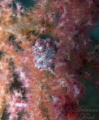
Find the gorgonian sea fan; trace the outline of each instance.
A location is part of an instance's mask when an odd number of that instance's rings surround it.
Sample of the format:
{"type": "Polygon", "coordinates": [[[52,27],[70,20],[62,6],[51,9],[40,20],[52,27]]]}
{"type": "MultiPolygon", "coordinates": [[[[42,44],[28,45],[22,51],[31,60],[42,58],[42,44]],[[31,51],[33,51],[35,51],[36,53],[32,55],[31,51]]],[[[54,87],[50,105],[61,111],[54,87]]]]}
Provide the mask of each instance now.
{"type": "Polygon", "coordinates": [[[2,120],[59,120],[82,120],[79,113],[77,112],[77,108],[79,108],[79,102],[85,92],[85,89],[83,84],[83,80],[87,78],[91,78],[91,75],[86,66],[90,67],[94,78],[97,79],[93,82],[99,83],[97,78],[99,78],[98,71],[99,73],[99,62],[98,60],[99,56],[95,51],[91,52],[89,47],[91,46],[90,41],[89,31],[95,26],[95,22],[98,20],[97,15],[99,12],[99,1],[97,0],[47,0],[38,0],[34,6],[30,8],[26,9],[22,6],[18,0],[1,0],[0,3],[0,116],[2,120]]]}

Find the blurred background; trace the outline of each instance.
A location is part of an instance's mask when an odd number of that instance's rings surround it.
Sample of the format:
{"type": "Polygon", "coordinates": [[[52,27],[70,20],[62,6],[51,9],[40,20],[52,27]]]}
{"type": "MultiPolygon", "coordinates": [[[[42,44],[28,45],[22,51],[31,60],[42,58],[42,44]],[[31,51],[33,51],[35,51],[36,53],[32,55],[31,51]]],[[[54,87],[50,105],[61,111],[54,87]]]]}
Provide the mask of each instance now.
{"type": "MultiPolygon", "coordinates": [[[[94,119],[92,120],[99,120],[99,89],[94,86],[93,83],[89,82],[91,81],[86,81],[85,79],[85,82],[86,92],[83,98],[80,103],[80,105],[84,107],[85,109],[89,109],[93,110],[94,109],[98,109],[98,112],[90,112],[90,116],[94,116],[94,119]]],[[[91,31],[90,32],[90,36],[92,40],[95,44],[96,45],[98,45],[99,43],[99,26],[98,28],[99,23],[97,23],[97,27],[91,31]]],[[[25,8],[28,8],[35,5],[36,1],[37,0],[18,0],[16,1],[20,1],[25,8]]]]}
{"type": "MultiPolygon", "coordinates": [[[[86,109],[92,109],[90,110],[97,109],[98,111],[98,112],[90,112],[90,116],[93,116],[94,114],[94,119],[92,120],[99,120],[99,94],[99,89],[94,86],[90,81],[85,81],[86,92],[83,98],[80,103],[80,105],[84,107],[86,109]]],[[[99,27],[97,26],[96,28],[91,31],[90,32],[90,36],[94,42],[96,46],[97,45],[99,44],[99,27]]],[[[22,4],[26,9],[30,7],[35,5],[36,1],[37,0],[17,0],[15,1],[20,1],[22,4]]],[[[7,120],[7,116],[8,116],[4,111],[3,117],[2,115],[2,120],[7,120]]],[[[19,84],[16,84],[16,88],[18,85],[19,84]]],[[[96,24],[99,25],[99,23],[96,24]]]]}

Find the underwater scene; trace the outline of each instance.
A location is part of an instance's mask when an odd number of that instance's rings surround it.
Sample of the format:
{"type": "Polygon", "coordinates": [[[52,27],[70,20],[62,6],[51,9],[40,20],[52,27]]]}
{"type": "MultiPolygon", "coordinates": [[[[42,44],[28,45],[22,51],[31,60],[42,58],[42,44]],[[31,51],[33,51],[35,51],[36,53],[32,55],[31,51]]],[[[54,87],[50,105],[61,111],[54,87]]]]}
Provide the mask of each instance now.
{"type": "Polygon", "coordinates": [[[99,0],[0,0],[0,120],[99,120],[99,0]]]}

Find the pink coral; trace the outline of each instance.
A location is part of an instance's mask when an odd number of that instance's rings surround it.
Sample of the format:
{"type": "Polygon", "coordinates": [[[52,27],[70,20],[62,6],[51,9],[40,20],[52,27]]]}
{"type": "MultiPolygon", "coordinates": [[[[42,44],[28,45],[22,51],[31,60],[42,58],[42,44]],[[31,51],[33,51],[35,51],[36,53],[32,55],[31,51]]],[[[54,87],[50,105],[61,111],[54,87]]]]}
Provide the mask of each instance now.
{"type": "MultiPolygon", "coordinates": [[[[95,23],[98,19],[96,15],[99,13],[98,0],[61,0],[43,0],[38,0],[33,8],[25,10],[23,6],[19,2],[10,0],[1,0],[0,3],[0,52],[0,116],[2,120],[3,112],[5,108],[9,114],[8,119],[11,120],[18,120],[19,118],[23,120],[81,120],[80,115],[75,109],[79,108],[79,102],[85,92],[85,88],[83,84],[83,79],[93,78],[95,74],[98,78],[99,77],[98,73],[99,69],[99,61],[97,60],[98,56],[97,52],[90,52],[91,41],[92,41],[89,35],[90,30],[95,27],[95,23]],[[87,65],[91,66],[91,73],[85,70],[87,65]],[[14,10],[13,4],[17,7],[14,10]]],[[[99,80],[95,80],[97,86],[99,80]]]]}

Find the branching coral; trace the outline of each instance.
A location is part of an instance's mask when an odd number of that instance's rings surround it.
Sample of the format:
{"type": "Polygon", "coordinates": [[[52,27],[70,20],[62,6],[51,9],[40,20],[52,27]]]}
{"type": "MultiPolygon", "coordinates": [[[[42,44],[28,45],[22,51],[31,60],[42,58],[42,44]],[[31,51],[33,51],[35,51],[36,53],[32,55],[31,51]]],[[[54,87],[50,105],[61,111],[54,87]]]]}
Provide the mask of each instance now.
{"type": "MultiPolygon", "coordinates": [[[[76,110],[79,106],[79,101],[82,97],[85,91],[85,88],[83,84],[83,79],[90,77],[91,79],[91,74],[95,75],[99,77],[98,73],[99,69],[99,61],[97,60],[99,55],[95,52],[90,51],[91,41],[89,34],[90,30],[95,27],[95,23],[98,20],[97,15],[99,12],[99,4],[98,0],[61,0],[43,0],[38,0],[33,8],[25,9],[18,1],[8,0],[1,0],[0,3],[0,116],[2,120],[5,120],[5,118],[3,119],[4,110],[6,107],[6,112],[9,114],[7,119],[12,120],[61,120],[81,120],[80,115],[76,110]],[[91,73],[87,69],[86,65],[91,67],[91,73]],[[42,57],[47,57],[45,59],[42,57]]],[[[99,82],[96,78],[95,84],[99,82]]]]}

